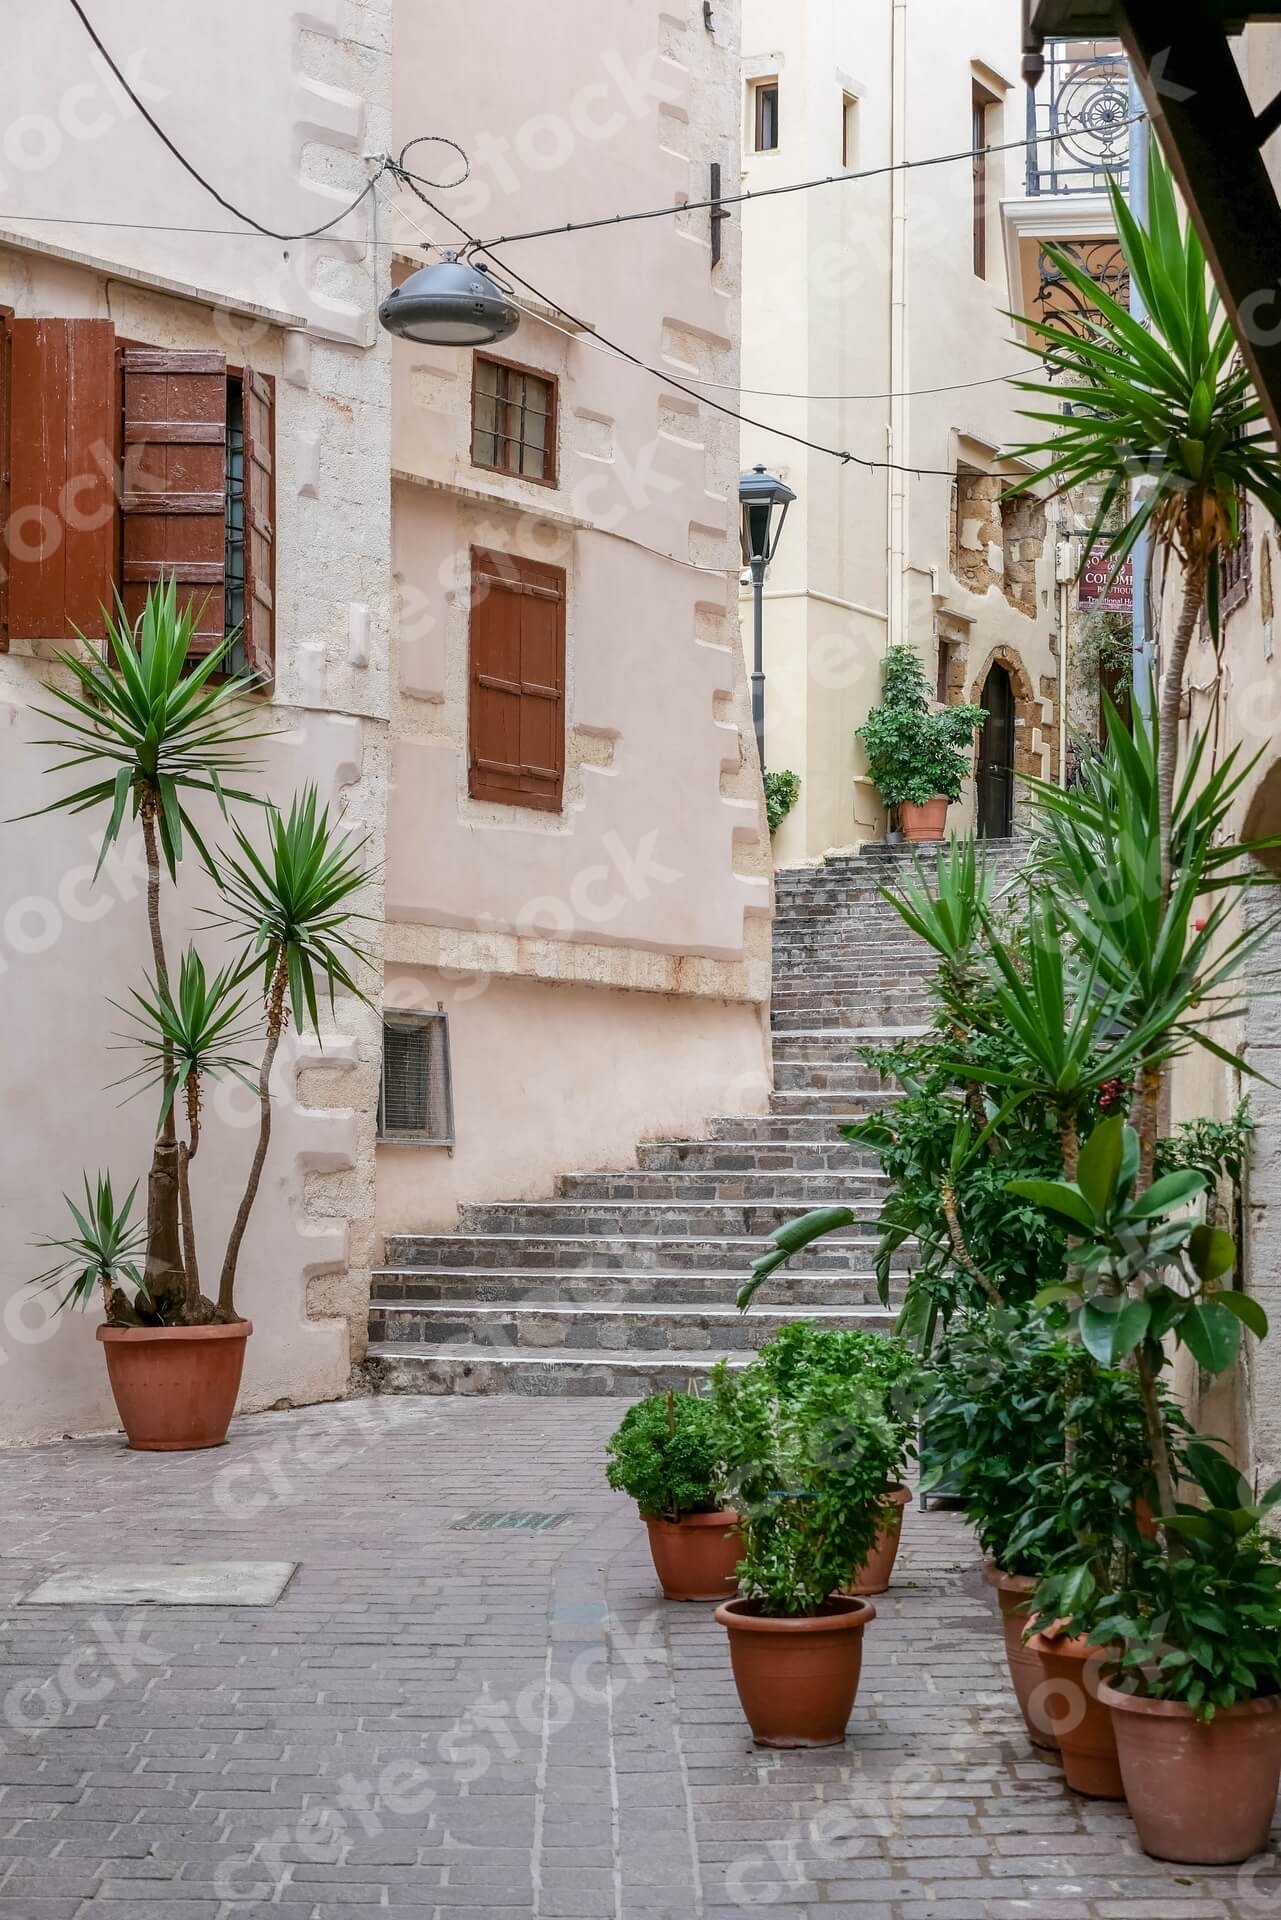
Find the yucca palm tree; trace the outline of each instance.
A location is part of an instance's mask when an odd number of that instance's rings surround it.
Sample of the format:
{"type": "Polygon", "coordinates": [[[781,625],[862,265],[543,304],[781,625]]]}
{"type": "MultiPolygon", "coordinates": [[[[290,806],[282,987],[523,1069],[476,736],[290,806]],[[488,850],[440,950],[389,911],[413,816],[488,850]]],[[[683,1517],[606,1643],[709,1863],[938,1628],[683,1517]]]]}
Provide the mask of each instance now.
{"type": "Polygon", "coordinates": [[[1056,495],[1087,486],[1100,490],[1090,547],[1120,512],[1121,524],[1108,540],[1107,554],[1118,569],[1144,532],[1182,569],[1182,602],[1165,655],[1160,687],[1159,848],[1161,894],[1168,898],[1172,875],[1171,831],[1178,750],[1180,707],[1188,649],[1204,612],[1218,637],[1221,561],[1241,540],[1241,500],[1253,496],[1271,517],[1281,519],[1281,458],[1209,276],[1203,248],[1192,223],[1181,219],[1170,174],[1155,146],[1150,157],[1148,224],[1137,222],[1115,181],[1108,183],[1123,254],[1150,321],[1142,323],[1064,251],[1046,250],[1087,308],[1079,333],[1054,320],[1026,322],[1045,363],[1045,377],[1017,382],[1022,391],[1054,401],[1054,411],[1025,409],[1025,417],[1053,431],[1008,452],[1030,468],[1013,492],[1050,485],[1056,495]]]}
{"type": "MultiPolygon", "coordinates": [[[[51,771],[87,770],[89,780],[35,813],[108,811],[98,868],[130,815],[141,824],[147,865],[147,911],[156,994],[171,995],[160,913],[161,862],[174,882],[188,841],[212,875],[216,865],[188,808],[190,795],[210,795],[225,813],[227,800],[261,804],[261,798],[225,781],[251,765],[246,746],[270,731],[242,698],[254,679],[226,671],[235,634],[201,657],[192,653],[197,616],[189,605],[181,605],[172,579],[152,588],[137,621],[130,621],[122,605],[106,621],[106,647],[101,651],[86,641],[83,652],[64,650],[56,656],[71,684],[50,683],[45,693],[52,705],[35,710],[57,730],[39,742],[63,754],[51,771]]],[[[198,1288],[185,1267],[180,1230],[181,1157],[171,1100],[157,1134],[148,1182],[146,1270],[148,1299],[158,1318],[172,1325],[201,1315],[198,1288]]],[[[166,1045],[163,1055],[165,1077],[172,1073],[172,1051],[166,1045]]]]}
{"type": "Polygon", "coordinates": [[[274,811],[268,817],[268,847],[261,854],[238,822],[234,827],[238,853],[224,858],[218,872],[224,906],[212,917],[242,943],[233,985],[261,974],[266,1037],[257,1083],[260,1106],[259,1134],[244,1193],[227,1242],[217,1303],[219,1318],[235,1319],[234,1290],[239,1253],[261,1179],[273,1127],[269,1080],[289,1015],[300,1032],[305,1025],[319,1033],[319,990],[325,992],[333,1009],[337,988],[368,1002],[355,976],[368,957],[351,930],[363,916],[353,912],[352,901],[370,878],[361,858],[366,841],[353,841],[338,819],[332,822],[313,785],[294,798],[286,817],[274,811]]]}

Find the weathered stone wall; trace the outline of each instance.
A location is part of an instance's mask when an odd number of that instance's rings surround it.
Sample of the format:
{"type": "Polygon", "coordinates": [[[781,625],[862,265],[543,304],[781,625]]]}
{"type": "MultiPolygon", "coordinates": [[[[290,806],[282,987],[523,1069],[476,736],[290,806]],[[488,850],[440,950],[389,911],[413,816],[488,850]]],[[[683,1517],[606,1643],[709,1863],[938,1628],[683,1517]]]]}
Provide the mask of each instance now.
{"type": "Polygon", "coordinates": [[[1038,614],[1038,570],[1045,548],[1047,522],[1044,504],[1031,495],[1006,500],[1009,478],[961,468],[958,472],[953,501],[951,555],[951,572],[970,591],[981,596],[996,587],[1012,607],[1032,620],[1038,614]]]}

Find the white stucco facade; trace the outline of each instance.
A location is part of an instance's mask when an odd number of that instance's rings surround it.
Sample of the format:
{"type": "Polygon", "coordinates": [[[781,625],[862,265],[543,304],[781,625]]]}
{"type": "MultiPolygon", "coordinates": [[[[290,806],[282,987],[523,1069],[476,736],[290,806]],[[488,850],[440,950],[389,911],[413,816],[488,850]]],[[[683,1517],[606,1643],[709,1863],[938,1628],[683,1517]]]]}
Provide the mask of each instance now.
{"type": "MultiPolygon", "coordinates": [[[[950,700],[977,700],[994,659],[1008,668],[1018,705],[1014,772],[1053,773],[1058,753],[1054,513],[1013,521],[994,542],[984,514],[956,504],[958,471],[989,476],[1012,470],[997,455],[1023,437],[1015,393],[1003,380],[1027,365],[1006,310],[1023,308],[1021,232],[1045,232],[1046,205],[1024,220],[1026,95],[1020,80],[1019,0],[890,0],[874,8],[745,0],[742,123],[745,184],[754,192],[847,172],[870,176],[764,200],[740,209],[744,251],[743,411],[761,423],[742,430],[743,467],[762,461],[798,494],[765,589],[766,766],[801,776],[800,800],[774,840],[779,864],[881,836],[885,819],[854,733],[879,695],[881,657],[893,641],[913,644],[934,687],[941,641],[951,650],[942,683],[950,700]],[[974,170],[970,159],[976,91],[986,101],[985,271],[976,271],[974,170]],[[778,85],[777,147],[758,152],[757,88],[778,85]],[[770,428],[853,455],[846,461],[798,444],[770,428]],[[903,162],[960,154],[948,164],[901,170],[903,162]]],[[[970,786],[948,825],[974,821],[970,786]]],[[[743,595],[743,632],[751,652],[751,601],[743,595]]]]}

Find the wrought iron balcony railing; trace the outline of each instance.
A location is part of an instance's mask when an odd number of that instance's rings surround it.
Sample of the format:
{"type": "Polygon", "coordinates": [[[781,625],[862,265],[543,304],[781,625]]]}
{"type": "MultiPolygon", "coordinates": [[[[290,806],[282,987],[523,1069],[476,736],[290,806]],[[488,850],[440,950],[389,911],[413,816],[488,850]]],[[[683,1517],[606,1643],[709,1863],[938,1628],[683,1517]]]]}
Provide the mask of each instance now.
{"type": "Polygon", "coordinates": [[[1047,44],[1045,72],[1037,88],[1028,94],[1027,195],[1102,194],[1111,178],[1124,189],[1128,186],[1130,147],[1130,104],[1129,67],[1124,53],[1117,42],[1057,41],[1047,44]]]}

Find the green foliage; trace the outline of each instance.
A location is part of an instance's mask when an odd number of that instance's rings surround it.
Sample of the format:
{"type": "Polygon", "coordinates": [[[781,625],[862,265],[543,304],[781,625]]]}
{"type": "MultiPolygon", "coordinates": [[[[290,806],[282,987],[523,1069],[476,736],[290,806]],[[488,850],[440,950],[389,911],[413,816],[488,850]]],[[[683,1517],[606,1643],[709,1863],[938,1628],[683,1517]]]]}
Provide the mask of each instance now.
{"type": "Polygon", "coordinates": [[[1281,1482],[1256,1502],[1247,1483],[1213,1447],[1195,1442],[1187,1450],[1190,1472],[1208,1498],[1204,1504],[1180,1503],[1168,1526],[1181,1538],[1182,1551],[1172,1558],[1149,1546],[1118,1590],[1087,1598],[1095,1618],[1091,1637],[1098,1644],[1123,1643],[1120,1685],[1134,1685],[1149,1698],[1178,1701],[1194,1708],[1203,1722],[1239,1702],[1281,1694],[1281,1559],[1275,1538],[1262,1532],[1262,1523],[1281,1498],[1281,1482]]]}
{"type": "Polygon", "coordinates": [[[1080,621],[1073,641],[1073,661],[1078,670],[1085,674],[1092,668],[1096,679],[1131,673],[1133,666],[1133,625],[1131,616],[1101,608],[1080,621]]]}
{"type": "Polygon", "coordinates": [[[1115,1366],[1141,1347],[1155,1373],[1164,1363],[1163,1343],[1172,1332],[1207,1372],[1223,1373],[1237,1355],[1244,1326],[1263,1338],[1267,1331],[1267,1316],[1254,1298],[1221,1285],[1236,1263],[1236,1246],[1230,1234],[1199,1221],[1190,1208],[1206,1190],[1206,1174],[1192,1167],[1173,1171],[1143,1191],[1135,1192],[1141,1162],[1138,1136],[1119,1116],[1099,1123],[1081,1152],[1076,1181],[1019,1181],[1009,1190],[1037,1206],[1075,1237],[1068,1255],[1070,1279],[1040,1296],[1073,1303],[1073,1322],[1087,1351],[1102,1365],[1115,1366]]]}
{"type": "Polygon", "coordinates": [[[1195,226],[1181,220],[1171,176],[1154,142],[1151,155],[1148,226],[1140,227],[1119,187],[1108,183],[1128,269],[1152,322],[1145,326],[1062,249],[1047,249],[1056,268],[1082,300],[1085,322],[1026,321],[1046,364],[1043,377],[1020,382],[1023,391],[1050,402],[1050,410],[1026,409],[1025,418],[1052,431],[1011,452],[1030,469],[1013,491],[1041,490],[1048,481],[1058,494],[1084,486],[1098,488],[1099,504],[1087,552],[1119,511],[1125,516],[1106,547],[1117,570],[1146,528],[1163,547],[1195,568],[1208,567],[1210,623],[1217,633],[1219,557],[1241,539],[1240,498],[1252,494],[1272,518],[1281,517],[1281,461],[1209,275],[1195,226]]]}
{"type": "Polygon", "coordinates": [[[1234,1187],[1240,1187],[1256,1126],[1248,1096],[1240,1103],[1230,1120],[1222,1121],[1202,1117],[1184,1123],[1170,1136],[1158,1143],[1154,1171],[1159,1178],[1183,1168],[1200,1171],[1211,1188],[1226,1180],[1234,1187]]]}
{"type": "Polygon", "coordinates": [[[631,1406],[607,1446],[609,1485],[636,1500],[643,1514],[678,1519],[683,1515],[719,1511],[725,1504],[720,1426],[712,1402],[686,1394],[666,1393],[649,1397],[631,1406]]]}
{"type": "Polygon", "coordinates": [[[796,804],[801,788],[800,776],[789,770],[767,771],[764,775],[764,786],[769,834],[773,835],[796,804]]]}
{"type": "Polygon", "coordinates": [[[241,978],[261,968],[266,999],[279,979],[286,980],[295,1027],[309,1025],[318,1033],[318,976],[323,976],[332,1009],[337,986],[368,1002],[350,971],[367,957],[348,930],[356,918],[351,901],[369,879],[360,859],[365,841],[351,842],[337,820],[331,824],[328,809],[320,809],[315,786],[310,786],[292,801],[287,817],[273,810],[268,819],[269,846],[264,859],[238,823],[233,827],[240,857],[226,856],[218,870],[224,909],[214,918],[242,941],[241,978]]]}
{"type": "Polygon", "coordinates": [[[84,1309],[100,1287],[108,1304],[113,1290],[125,1281],[145,1300],[148,1294],[142,1268],[146,1239],[145,1227],[131,1219],[137,1181],[121,1204],[116,1203],[109,1174],[99,1173],[91,1192],[87,1174],[83,1175],[85,1194],[83,1211],[65,1194],[64,1199],[77,1231],[68,1237],[40,1239],[35,1245],[61,1255],[57,1262],[35,1278],[32,1284],[50,1288],[68,1281],[67,1289],[56,1305],[60,1308],[73,1303],[84,1309]]]}
{"type": "Polygon", "coordinates": [[[879,1332],[828,1328],[810,1320],[791,1321],[760,1350],[756,1363],[783,1396],[794,1396],[811,1376],[822,1374],[846,1383],[853,1412],[869,1408],[886,1417],[898,1438],[898,1451],[890,1478],[900,1479],[914,1450],[913,1438],[925,1388],[925,1375],[918,1357],[901,1340],[879,1332]]]}
{"type": "Polygon", "coordinates": [[[230,965],[209,978],[197,950],[190,944],[181,956],[178,992],[148,979],[146,994],[131,988],[134,1008],[121,1008],[134,1024],[133,1041],[144,1050],[144,1064],[125,1078],[161,1088],[160,1125],[180,1093],[192,1094],[203,1078],[216,1079],[228,1074],[256,1093],[250,1061],[233,1050],[257,1032],[254,1023],[239,1020],[248,996],[239,985],[242,976],[230,965]]]}
{"type": "Polygon", "coordinates": [[[107,654],[60,652],[57,657],[73,686],[48,686],[53,709],[36,709],[61,730],[37,743],[65,753],[52,771],[93,767],[94,779],[37,812],[81,813],[105,805],[111,808],[99,855],[98,868],[119,835],[128,808],[136,819],[144,808],[152,810],[167,870],[174,879],[187,834],[212,873],[213,863],[187,808],[187,795],[212,794],[225,813],[227,799],[254,802],[254,794],[223,784],[226,775],[246,768],[245,745],[265,734],[242,698],[254,680],[237,674],[214,682],[213,676],[224,671],[235,634],[197,660],[191,656],[196,621],[190,606],[179,608],[173,580],[152,589],[137,623],[130,623],[121,607],[118,618],[107,618],[107,654]]]}
{"type": "Polygon", "coordinates": [[[738,1569],[740,1590],[768,1615],[794,1618],[814,1614],[847,1583],[872,1550],[883,1519],[881,1501],[902,1453],[902,1437],[894,1421],[881,1410],[881,1388],[854,1389],[843,1365],[825,1362],[785,1364],[786,1389],[775,1378],[777,1364],[766,1357],[735,1374],[722,1361],[714,1373],[714,1392],[724,1439],[730,1505],[739,1513],[745,1551],[738,1569]]]}
{"type": "MultiPolygon", "coordinates": [[[[1046,1315],[993,1312],[967,1315],[950,1332],[935,1366],[923,1445],[923,1492],[944,1480],[959,1496],[986,1552],[1006,1574],[1044,1575],[1065,1561],[1074,1566],[1085,1556],[1110,1567],[1116,1540],[1138,1547],[1135,1496],[1150,1490],[1143,1411],[1133,1375],[1091,1366],[1046,1315]]],[[[1167,1408],[1167,1416],[1176,1427],[1179,1417],[1167,1408]]]]}
{"type": "Polygon", "coordinates": [[[908,644],[900,643],[888,649],[883,666],[882,702],[855,733],[864,745],[870,777],[887,806],[896,807],[905,802],[922,805],[938,795],[956,801],[970,769],[969,751],[975,733],[987,716],[981,707],[957,705],[931,712],[927,684],[918,654],[908,644]]]}

